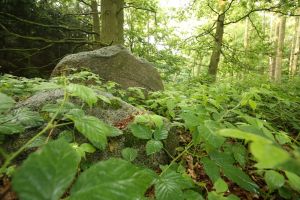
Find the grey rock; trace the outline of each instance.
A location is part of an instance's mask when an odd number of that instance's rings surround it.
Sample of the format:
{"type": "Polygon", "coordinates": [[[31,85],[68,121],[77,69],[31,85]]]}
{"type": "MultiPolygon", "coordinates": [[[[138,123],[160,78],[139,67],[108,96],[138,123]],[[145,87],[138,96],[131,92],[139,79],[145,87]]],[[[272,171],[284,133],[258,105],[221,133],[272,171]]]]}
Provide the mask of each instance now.
{"type": "Polygon", "coordinates": [[[151,63],[143,59],[137,58],[132,54],[124,47],[120,45],[111,46],[102,48],[97,50],[85,52],[81,52],[76,54],[72,54],[65,57],[59,62],[53,71],[51,76],[58,76],[63,74],[66,75],[71,73],[72,69],[79,70],[88,69],[92,72],[98,75],[106,81],[113,81],[119,84],[123,88],[125,89],[129,87],[141,87],[147,89],[145,90],[154,91],[162,90],[164,89],[162,81],[160,75],[151,63]]]}
{"type": "MultiPolygon", "coordinates": [[[[146,155],[145,147],[146,141],[134,137],[128,128],[123,129],[123,135],[109,138],[109,141],[107,149],[103,151],[98,150],[96,153],[88,155],[86,162],[97,162],[100,160],[108,159],[112,157],[121,157],[121,150],[127,147],[136,148],[139,153],[135,162],[136,164],[152,168],[156,168],[162,164],[167,164],[169,161],[169,157],[167,153],[163,151],[153,155],[149,156],[146,155]]],[[[86,114],[94,116],[111,125],[115,125],[119,122],[126,121],[126,122],[138,113],[147,113],[147,111],[137,108],[108,93],[96,89],[96,93],[106,96],[112,103],[108,104],[99,100],[99,102],[91,108],[87,106],[83,108],[86,114]]],[[[56,90],[42,91],[17,104],[14,110],[17,110],[27,108],[31,110],[40,112],[43,106],[50,103],[56,103],[58,99],[63,99],[64,93],[63,89],[54,89],[56,90]]],[[[37,128],[29,130],[22,134],[18,135],[12,135],[5,143],[3,147],[7,152],[14,152],[27,142],[31,138],[44,127],[37,127],[37,128]]],[[[173,154],[178,144],[179,139],[175,132],[170,132],[169,137],[165,142],[165,146],[170,153],[173,154]],[[172,149],[169,148],[171,145],[172,149]]],[[[25,151],[16,161],[16,163],[20,163],[30,153],[35,150],[33,148],[25,151]]],[[[76,133],[76,142],[80,143],[89,142],[81,134],[76,133]]],[[[67,130],[63,127],[57,129],[52,133],[52,137],[57,137],[62,131],[67,130]]],[[[76,98],[71,98],[70,101],[76,105],[82,105],[82,102],[76,98]]]]}

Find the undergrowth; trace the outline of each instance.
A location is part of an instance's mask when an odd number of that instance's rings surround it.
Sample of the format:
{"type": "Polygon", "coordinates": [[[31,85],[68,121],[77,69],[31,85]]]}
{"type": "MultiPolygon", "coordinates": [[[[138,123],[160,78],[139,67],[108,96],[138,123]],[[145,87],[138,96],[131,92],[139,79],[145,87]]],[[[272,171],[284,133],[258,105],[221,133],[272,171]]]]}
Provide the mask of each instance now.
{"type": "Polygon", "coordinates": [[[139,88],[131,88],[126,91],[118,89],[116,84],[112,83],[103,84],[97,76],[88,72],[82,72],[68,77],[60,77],[47,81],[40,79],[28,79],[5,75],[0,77],[0,140],[2,144],[13,135],[24,134],[27,130],[41,127],[38,132],[17,151],[10,153],[1,148],[2,165],[0,173],[2,177],[12,178],[12,185],[19,198],[31,200],[38,199],[125,199],[191,200],[200,199],[296,199],[300,198],[300,151],[299,147],[300,117],[300,80],[295,79],[281,84],[272,84],[259,77],[255,77],[244,80],[222,80],[215,84],[209,84],[197,79],[182,83],[167,83],[165,91],[146,94],[139,88]],[[121,130],[105,123],[96,117],[86,115],[83,109],[84,105],[92,107],[99,101],[110,103],[109,99],[97,93],[95,89],[109,92],[133,105],[152,111],[152,114],[139,115],[128,127],[134,136],[145,141],[147,156],[163,151],[163,142],[168,136],[168,132],[163,127],[167,117],[174,128],[180,131],[181,144],[176,148],[177,153],[170,163],[155,170],[149,169],[132,164],[138,153],[134,148],[123,149],[122,154],[123,158],[112,158],[98,163],[86,169],[80,168],[80,162],[85,158],[85,154],[92,154],[98,151],[107,151],[107,139],[123,134],[121,130]],[[14,109],[15,103],[23,100],[35,93],[50,89],[60,89],[64,91],[64,98],[56,104],[46,105],[40,112],[36,111],[14,109]],[[81,144],[65,140],[64,137],[51,138],[51,132],[57,128],[71,125],[90,142],[81,144]],[[40,149],[28,156],[21,166],[16,166],[13,161],[33,144],[40,149]],[[76,97],[82,100],[82,106],[76,106],[70,102],[70,97],[76,97]],[[77,82],[85,82],[93,85],[86,86],[77,82]],[[42,140],[36,144],[38,138],[42,140]]]}

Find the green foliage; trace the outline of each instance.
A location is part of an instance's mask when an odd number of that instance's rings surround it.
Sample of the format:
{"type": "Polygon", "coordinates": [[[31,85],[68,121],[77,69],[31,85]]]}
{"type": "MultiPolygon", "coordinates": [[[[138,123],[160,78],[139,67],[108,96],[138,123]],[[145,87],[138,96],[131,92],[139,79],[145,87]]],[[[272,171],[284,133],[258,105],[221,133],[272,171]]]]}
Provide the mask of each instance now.
{"type": "MultiPolygon", "coordinates": [[[[110,84],[96,86],[104,90],[108,90],[130,102],[153,111],[153,113],[137,115],[128,128],[132,135],[144,142],[146,153],[149,156],[162,151],[171,130],[176,129],[184,139],[175,156],[168,165],[163,166],[159,175],[148,169],[131,164],[140,152],[129,146],[120,152],[125,160],[109,159],[87,167],[81,167],[82,172],[78,170],[80,157],[86,162],[90,154],[106,150],[109,137],[119,136],[123,132],[105,123],[96,117],[86,115],[82,108],[94,106],[99,99],[106,103],[113,103],[94,92],[93,87],[76,84],[69,86],[69,80],[89,77],[94,80],[99,80],[89,73],[82,73],[64,78],[57,78],[50,81],[29,81],[26,91],[22,94],[17,90],[2,90],[3,103],[0,115],[0,131],[3,143],[12,134],[21,134],[30,128],[45,126],[45,130],[38,133],[20,150],[12,154],[1,151],[6,161],[0,172],[13,176],[13,187],[20,197],[26,199],[58,199],[67,194],[69,199],[99,199],[99,195],[104,199],[144,199],[146,191],[150,191],[152,185],[155,189],[152,193],[156,199],[216,199],[238,199],[239,193],[233,193],[232,184],[248,195],[258,195],[266,199],[273,195],[279,198],[295,198],[299,196],[299,138],[292,133],[299,131],[293,120],[283,120],[284,128],[267,115],[270,96],[278,100],[273,108],[275,112],[296,118],[299,114],[297,110],[291,114],[289,109],[282,110],[286,105],[299,106],[298,102],[285,95],[272,85],[266,83],[260,88],[249,83],[250,87],[237,83],[221,82],[217,85],[205,85],[192,82],[185,84],[167,86],[164,92],[149,93],[143,101],[139,98],[129,99],[130,94],[116,89],[110,84]],[[14,109],[15,102],[26,97],[33,92],[47,89],[56,88],[65,92],[64,98],[44,106],[41,112],[34,112],[27,109],[14,109]],[[30,155],[18,169],[10,165],[12,160],[27,148],[40,147],[38,151],[30,155]],[[41,134],[59,127],[66,128],[58,131],[57,139],[47,137],[41,134]],[[78,131],[92,144],[77,141],[74,133],[78,131]],[[69,95],[81,103],[82,107],[75,105],[69,101],[69,95]],[[205,185],[208,180],[192,177],[200,175],[209,178],[213,185],[205,185]],[[193,157],[193,163],[186,162],[187,156],[193,157]],[[33,182],[24,183],[29,176],[33,182]],[[66,193],[72,182],[71,193],[66,193]],[[57,183],[57,179],[66,181],[57,183]],[[42,184],[45,191],[39,189],[42,184]],[[67,153],[64,160],[60,158],[67,153]],[[74,176],[78,172],[78,177],[74,176]]],[[[12,82],[17,84],[27,82],[23,79],[6,78],[7,86],[12,82]]],[[[300,96],[296,89],[287,84],[286,93],[293,91],[296,100],[300,96]]]]}
{"type": "Polygon", "coordinates": [[[83,172],[75,183],[71,190],[70,199],[74,200],[78,199],[88,199],[92,200],[101,199],[105,200],[108,199],[114,200],[123,199],[129,200],[142,198],[146,190],[154,179],[155,174],[149,170],[141,169],[124,160],[111,159],[109,160],[100,162],[83,172]]]}
{"type": "Polygon", "coordinates": [[[52,142],[48,144],[40,151],[34,153],[30,155],[19,170],[17,170],[13,178],[13,186],[16,191],[21,199],[28,200],[51,200],[58,200],[63,195],[65,191],[70,185],[76,174],[80,159],[79,155],[76,152],[71,146],[62,140],[57,140],[59,141],[52,142]]]}

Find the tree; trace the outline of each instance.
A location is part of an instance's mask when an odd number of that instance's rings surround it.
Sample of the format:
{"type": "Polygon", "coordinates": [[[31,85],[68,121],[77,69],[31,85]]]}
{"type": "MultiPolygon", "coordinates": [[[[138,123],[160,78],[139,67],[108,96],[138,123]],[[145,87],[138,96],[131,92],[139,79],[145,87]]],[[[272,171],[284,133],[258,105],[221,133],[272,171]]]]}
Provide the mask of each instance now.
{"type": "Polygon", "coordinates": [[[291,53],[290,57],[289,70],[289,74],[291,77],[295,76],[296,72],[297,72],[297,68],[299,56],[300,50],[300,22],[299,17],[295,17],[295,27],[294,36],[293,40],[291,53]]]}
{"type": "Polygon", "coordinates": [[[212,55],[211,56],[208,71],[208,73],[212,78],[214,82],[216,79],[218,66],[220,59],[221,52],[223,39],[224,29],[225,13],[225,5],[226,1],[222,0],[219,1],[219,5],[221,12],[217,17],[216,28],[215,37],[214,35],[215,43],[213,49],[212,55]]]}
{"type": "Polygon", "coordinates": [[[286,17],[282,15],[281,15],[278,20],[276,24],[275,31],[275,52],[274,56],[270,65],[270,76],[271,80],[273,80],[277,82],[280,82],[281,80],[282,66],[283,52],[285,35],[286,17]]]}
{"type": "Polygon", "coordinates": [[[98,8],[98,4],[96,0],[91,0],[91,8],[92,12],[93,24],[93,30],[96,34],[95,35],[95,39],[96,41],[100,41],[100,22],[98,8]]]}
{"type": "Polygon", "coordinates": [[[103,43],[110,44],[124,44],[124,31],[123,27],[124,23],[124,0],[101,0],[101,40],[103,43]]]}

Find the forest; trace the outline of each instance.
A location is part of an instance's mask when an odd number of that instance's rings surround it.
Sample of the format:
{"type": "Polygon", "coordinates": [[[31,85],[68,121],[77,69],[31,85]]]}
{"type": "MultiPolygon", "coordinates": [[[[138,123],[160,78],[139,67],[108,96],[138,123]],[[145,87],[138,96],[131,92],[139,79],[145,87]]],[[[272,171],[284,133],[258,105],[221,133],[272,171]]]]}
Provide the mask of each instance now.
{"type": "Polygon", "coordinates": [[[7,200],[204,200],[255,200],[300,199],[300,1],[294,0],[0,0],[0,199],[7,200]]]}

